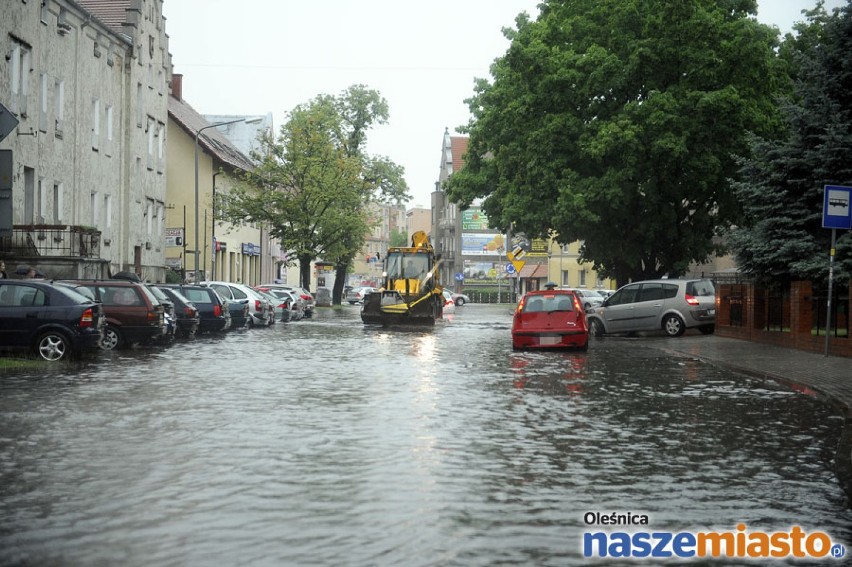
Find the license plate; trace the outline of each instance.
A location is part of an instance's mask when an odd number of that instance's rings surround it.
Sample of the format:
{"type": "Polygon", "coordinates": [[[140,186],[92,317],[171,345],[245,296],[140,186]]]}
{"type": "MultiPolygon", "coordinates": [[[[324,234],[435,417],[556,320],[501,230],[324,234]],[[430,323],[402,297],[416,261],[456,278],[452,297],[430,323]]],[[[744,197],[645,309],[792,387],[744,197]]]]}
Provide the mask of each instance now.
{"type": "Polygon", "coordinates": [[[560,337],[556,336],[543,336],[539,338],[539,345],[555,345],[561,343],[560,337]]]}
{"type": "Polygon", "coordinates": [[[707,311],[708,315],[715,316],[715,309],[711,309],[707,311]]]}

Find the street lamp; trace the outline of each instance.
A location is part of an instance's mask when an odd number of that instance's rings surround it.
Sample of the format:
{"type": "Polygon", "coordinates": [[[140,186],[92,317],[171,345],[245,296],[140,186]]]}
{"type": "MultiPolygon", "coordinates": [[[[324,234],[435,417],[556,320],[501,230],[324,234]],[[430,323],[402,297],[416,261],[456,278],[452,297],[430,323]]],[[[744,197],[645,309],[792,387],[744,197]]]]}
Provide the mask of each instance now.
{"type": "Polygon", "coordinates": [[[195,225],[195,249],[194,253],[195,265],[194,277],[195,283],[199,283],[199,277],[200,273],[199,268],[199,175],[199,136],[204,130],[220,126],[244,122],[248,124],[260,122],[263,118],[257,118],[251,119],[241,118],[239,119],[211,124],[198,129],[195,134],[194,162],[195,172],[195,189],[194,193],[195,209],[194,219],[195,225]]]}

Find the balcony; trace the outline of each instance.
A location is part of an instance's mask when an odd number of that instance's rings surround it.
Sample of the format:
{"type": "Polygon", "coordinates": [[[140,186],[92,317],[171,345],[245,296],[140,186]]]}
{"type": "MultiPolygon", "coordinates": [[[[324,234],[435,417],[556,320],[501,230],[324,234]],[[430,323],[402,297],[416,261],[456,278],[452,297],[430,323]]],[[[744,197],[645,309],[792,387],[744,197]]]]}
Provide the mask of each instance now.
{"type": "Polygon", "coordinates": [[[5,256],[36,257],[77,258],[96,259],[100,258],[101,232],[91,227],[66,225],[45,225],[14,225],[10,237],[0,239],[0,252],[5,256]]]}

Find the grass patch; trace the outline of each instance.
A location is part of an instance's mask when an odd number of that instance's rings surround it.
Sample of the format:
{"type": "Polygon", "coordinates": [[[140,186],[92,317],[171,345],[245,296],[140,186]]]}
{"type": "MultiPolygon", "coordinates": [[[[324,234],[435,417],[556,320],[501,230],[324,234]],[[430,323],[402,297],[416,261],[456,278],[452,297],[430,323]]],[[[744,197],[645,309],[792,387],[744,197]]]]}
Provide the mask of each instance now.
{"type": "Polygon", "coordinates": [[[33,359],[14,357],[0,357],[0,372],[9,370],[32,369],[38,369],[43,368],[48,362],[33,359]]]}

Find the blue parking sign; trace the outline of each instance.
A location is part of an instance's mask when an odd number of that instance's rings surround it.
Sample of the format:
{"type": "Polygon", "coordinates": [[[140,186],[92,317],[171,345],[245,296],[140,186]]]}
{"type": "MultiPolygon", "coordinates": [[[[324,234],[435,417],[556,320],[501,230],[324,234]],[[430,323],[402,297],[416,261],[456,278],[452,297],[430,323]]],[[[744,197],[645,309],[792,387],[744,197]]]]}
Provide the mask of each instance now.
{"type": "Polygon", "coordinates": [[[826,185],[824,188],[824,196],[823,219],[822,228],[843,229],[849,230],[852,229],[852,206],[849,205],[852,200],[852,187],[842,186],[826,185]]]}

